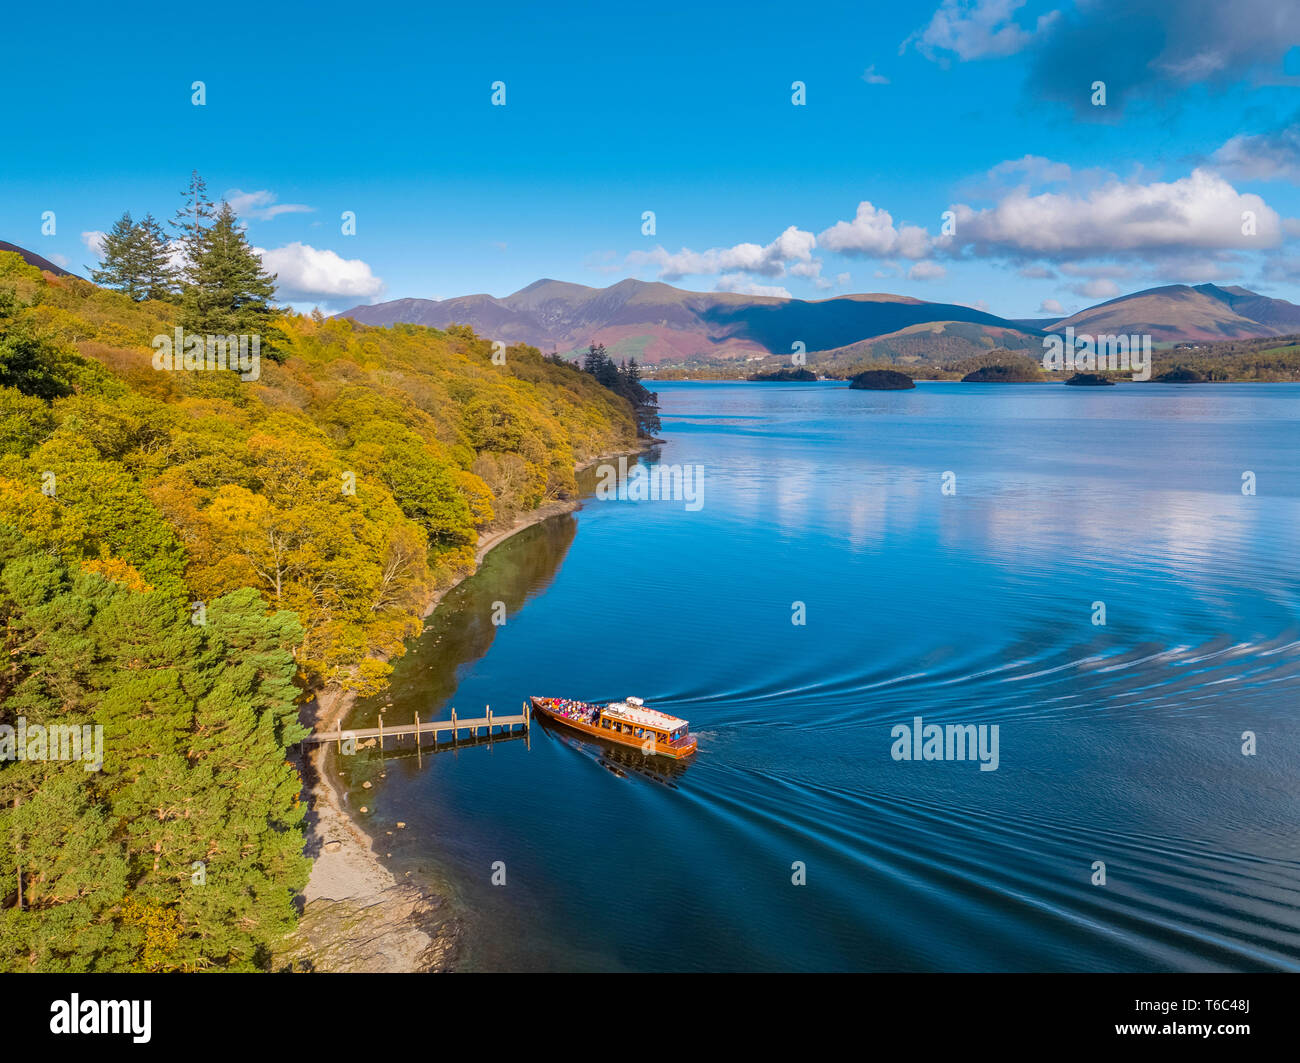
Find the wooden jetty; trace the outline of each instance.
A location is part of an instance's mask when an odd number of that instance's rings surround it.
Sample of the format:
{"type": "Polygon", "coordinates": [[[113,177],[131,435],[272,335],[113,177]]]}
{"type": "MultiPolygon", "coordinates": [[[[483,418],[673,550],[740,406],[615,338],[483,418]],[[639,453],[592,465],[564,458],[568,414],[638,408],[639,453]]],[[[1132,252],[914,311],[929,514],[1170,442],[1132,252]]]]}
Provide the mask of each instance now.
{"type": "Polygon", "coordinates": [[[449,735],[452,743],[459,741],[462,731],[472,740],[484,736],[490,738],[494,735],[509,736],[517,726],[524,732],[530,731],[530,705],[525,701],[521,715],[494,715],[488,705],[484,718],[459,719],[453,707],[450,720],[421,722],[417,713],[412,724],[385,727],[381,713],[377,727],[347,729],[324,732],[314,732],[302,740],[304,744],[336,743],[341,751],[343,741],[377,739],[379,748],[383,751],[385,738],[416,737],[417,748],[424,735],[432,735],[436,745],[443,735],[449,735]]]}

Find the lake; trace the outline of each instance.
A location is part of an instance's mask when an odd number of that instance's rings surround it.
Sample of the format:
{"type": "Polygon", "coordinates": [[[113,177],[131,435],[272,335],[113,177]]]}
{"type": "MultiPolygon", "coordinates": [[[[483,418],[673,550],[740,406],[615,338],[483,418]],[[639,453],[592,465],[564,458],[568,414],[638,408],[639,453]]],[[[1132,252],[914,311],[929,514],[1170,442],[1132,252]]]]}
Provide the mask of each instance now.
{"type": "Polygon", "coordinates": [[[467,969],[645,971],[1195,971],[1300,969],[1300,567],[1300,385],[1123,385],[1111,388],[924,383],[907,392],[853,392],[842,384],[659,383],[665,444],[645,460],[702,468],[701,503],[589,499],[581,511],[529,528],[491,552],[478,573],[452,591],[395,670],[392,691],[358,706],[349,722],[398,721],[516,712],[529,693],[603,701],[632,695],[689,720],[700,750],[690,763],[665,766],[535,724],[530,737],[416,758],[410,748],[343,758],[350,799],[394,869],[448,890],[465,916],[467,969]],[[898,726],[997,725],[996,771],[975,760],[896,759],[898,726]]]}

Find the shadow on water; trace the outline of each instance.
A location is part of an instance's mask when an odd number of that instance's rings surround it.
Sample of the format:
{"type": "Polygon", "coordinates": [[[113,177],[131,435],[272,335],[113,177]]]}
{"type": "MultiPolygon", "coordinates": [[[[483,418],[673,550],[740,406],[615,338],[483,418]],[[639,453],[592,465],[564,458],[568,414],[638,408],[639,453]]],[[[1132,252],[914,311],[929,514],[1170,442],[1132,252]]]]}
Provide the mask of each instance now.
{"type": "MultiPolygon", "coordinates": [[[[458,686],[462,670],[485,657],[500,629],[501,605],[507,620],[521,610],[528,600],[545,590],[552,582],[574,540],[578,523],[571,514],[560,515],[523,530],[489,552],[478,572],[447,593],[420,636],[408,644],[407,653],[395,662],[389,689],[380,696],[358,701],[346,723],[351,728],[374,726],[380,712],[393,722],[409,723],[417,712],[423,722],[450,717],[450,699],[458,686]]],[[[483,706],[458,706],[461,717],[483,716],[483,706]]],[[[517,704],[500,706],[500,714],[517,713],[517,704]]]]}
{"type": "Polygon", "coordinates": [[[689,762],[676,760],[661,756],[648,756],[640,751],[598,737],[575,733],[539,714],[534,717],[535,738],[540,738],[543,733],[579,754],[590,759],[618,777],[627,778],[632,775],[674,788],[689,769],[689,762]]]}

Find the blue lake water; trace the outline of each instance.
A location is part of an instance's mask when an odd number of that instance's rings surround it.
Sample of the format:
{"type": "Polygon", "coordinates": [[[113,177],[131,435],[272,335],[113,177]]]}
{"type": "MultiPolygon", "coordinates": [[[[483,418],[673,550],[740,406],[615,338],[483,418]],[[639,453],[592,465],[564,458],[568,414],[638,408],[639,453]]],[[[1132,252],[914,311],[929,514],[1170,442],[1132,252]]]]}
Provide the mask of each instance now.
{"type": "Polygon", "coordinates": [[[467,925],[465,968],[520,970],[1210,971],[1300,968],[1300,385],[1124,385],[1112,388],[925,383],[908,392],[854,392],[839,384],[660,383],[665,443],[652,461],[703,467],[702,503],[590,499],[581,511],[529,529],[492,552],[480,572],[453,591],[396,669],[393,691],[357,708],[351,722],[391,721],[515,712],[529,693],[604,701],[632,695],[691,722],[700,753],[678,770],[535,725],[531,738],[415,758],[409,749],[342,758],[352,800],[398,873],[433,879],[453,894],[467,925]],[[891,729],[921,716],[925,724],[998,725],[999,763],[893,760],[891,729]],[[505,602],[507,623],[492,625],[493,602],[505,602]],[[1255,734],[1256,755],[1243,755],[1243,732],[1255,734]],[[506,885],[492,885],[494,863],[504,864],[506,885]]]}

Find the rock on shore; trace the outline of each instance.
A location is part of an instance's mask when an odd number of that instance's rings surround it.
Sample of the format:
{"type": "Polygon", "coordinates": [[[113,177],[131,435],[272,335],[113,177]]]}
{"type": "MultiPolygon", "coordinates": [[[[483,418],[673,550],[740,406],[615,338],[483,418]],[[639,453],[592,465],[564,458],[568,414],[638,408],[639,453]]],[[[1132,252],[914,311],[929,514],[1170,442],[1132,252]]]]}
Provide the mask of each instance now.
{"type": "Polygon", "coordinates": [[[445,915],[446,902],[411,883],[399,883],[370,896],[333,899],[318,898],[306,904],[297,928],[274,958],[273,970],[306,971],[329,973],[438,972],[452,968],[459,940],[458,923],[445,915]]]}

